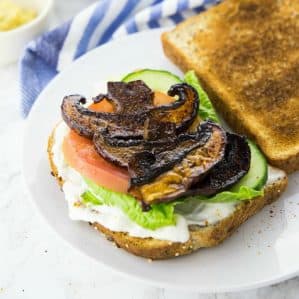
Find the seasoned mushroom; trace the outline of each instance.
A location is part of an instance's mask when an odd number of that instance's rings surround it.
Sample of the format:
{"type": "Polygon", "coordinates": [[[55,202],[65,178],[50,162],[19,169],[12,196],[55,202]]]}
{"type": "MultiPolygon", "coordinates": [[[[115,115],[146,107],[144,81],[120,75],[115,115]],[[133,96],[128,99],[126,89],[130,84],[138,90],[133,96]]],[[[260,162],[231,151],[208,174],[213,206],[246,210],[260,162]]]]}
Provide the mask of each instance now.
{"type": "Polygon", "coordinates": [[[146,113],[153,105],[153,93],[141,80],[128,83],[118,82],[108,82],[108,94],[104,95],[102,94],[95,98],[93,102],[99,102],[106,98],[114,107],[116,111],[112,113],[102,112],[96,112],[82,106],[87,100],[83,97],[78,95],[68,96],[64,98],[61,107],[63,119],[68,125],[71,128],[79,134],[88,138],[92,139],[95,132],[104,128],[108,128],[112,132],[117,132],[117,134],[124,137],[137,136],[142,136],[144,123],[147,117],[146,113]]]}
{"type": "Polygon", "coordinates": [[[108,118],[102,112],[101,118],[97,118],[94,112],[86,108],[82,104],[86,104],[86,99],[79,95],[71,95],[64,98],[61,107],[62,113],[62,117],[66,124],[72,129],[76,131],[79,135],[84,136],[91,139],[93,137],[94,133],[98,128],[102,128],[106,126],[108,118]]]}
{"type": "Polygon", "coordinates": [[[129,162],[129,166],[128,168],[131,179],[131,186],[140,186],[149,183],[161,174],[171,169],[185,158],[185,156],[195,149],[200,147],[204,147],[213,135],[214,131],[216,131],[215,125],[210,122],[205,122],[198,127],[198,131],[194,133],[183,133],[174,138],[171,142],[167,143],[163,146],[155,146],[136,153],[129,162]]]}
{"type": "Polygon", "coordinates": [[[111,102],[115,107],[115,113],[122,114],[131,115],[135,115],[140,114],[149,110],[154,106],[154,94],[152,90],[141,80],[137,80],[129,83],[119,82],[107,82],[107,89],[108,91],[107,95],[100,95],[100,100],[104,99],[104,98],[111,102]]]}
{"type": "Polygon", "coordinates": [[[178,100],[168,105],[156,107],[150,111],[150,117],[160,122],[170,122],[176,124],[176,128],[179,133],[185,130],[191,125],[195,118],[196,118],[199,106],[199,102],[198,95],[195,89],[189,85],[184,83],[172,85],[168,92],[168,96],[178,96],[178,100]]]}
{"type": "Polygon", "coordinates": [[[144,139],[127,139],[111,137],[107,130],[98,131],[94,136],[93,141],[96,149],[99,154],[107,160],[119,166],[128,168],[129,162],[135,154],[146,150],[154,152],[169,149],[173,149],[177,143],[176,128],[174,123],[162,123],[154,121],[150,121],[150,124],[145,125],[148,127],[144,131],[144,139]]]}
{"type": "Polygon", "coordinates": [[[77,95],[64,97],[61,108],[63,118],[70,128],[74,129],[77,133],[91,139],[98,130],[106,129],[107,134],[111,137],[126,139],[142,139],[144,135],[145,124],[149,119],[155,121],[161,122],[174,123],[178,132],[183,131],[192,123],[196,116],[199,103],[197,92],[190,86],[186,84],[178,84],[171,87],[169,91],[169,95],[174,96],[178,96],[179,99],[168,105],[155,107],[153,103],[153,93],[143,81],[138,80],[127,83],[121,82],[108,82],[108,95],[100,95],[94,99],[95,103],[105,99],[112,103],[115,109],[114,113],[96,112],[82,106],[86,102],[85,98],[77,95]]]}
{"type": "Polygon", "coordinates": [[[223,159],[225,151],[226,139],[226,135],[223,129],[217,125],[211,122],[207,122],[201,125],[201,130],[204,136],[208,133],[209,139],[202,144],[191,143],[194,147],[190,146],[190,142],[188,139],[189,147],[177,147],[173,150],[169,152],[163,152],[155,156],[149,152],[142,152],[137,154],[129,166],[129,172],[131,176],[131,182],[130,193],[138,199],[148,204],[160,202],[167,202],[172,200],[187,193],[190,187],[196,183],[202,180],[216,164],[223,159]],[[146,180],[154,177],[152,173],[157,171],[161,174],[151,182],[144,184],[146,180]],[[167,170],[163,165],[168,165],[167,170]],[[189,151],[184,150],[185,148],[189,151]]]}
{"type": "Polygon", "coordinates": [[[224,157],[220,163],[215,166],[204,180],[195,185],[191,188],[189,193],[191,194],[212,195],[213,195],[228,188],[238,181],[249,171],[251,155],[249,147],[245,137],[230,133],[227,133],[227,143],[224,157]]]}

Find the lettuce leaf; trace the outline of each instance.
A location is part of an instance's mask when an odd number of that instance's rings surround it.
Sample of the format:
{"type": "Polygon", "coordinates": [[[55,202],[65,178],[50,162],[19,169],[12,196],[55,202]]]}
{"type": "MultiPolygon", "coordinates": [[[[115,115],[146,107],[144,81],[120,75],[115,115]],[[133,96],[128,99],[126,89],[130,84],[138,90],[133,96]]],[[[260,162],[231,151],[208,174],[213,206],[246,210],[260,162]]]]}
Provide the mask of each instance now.
{"type": "Polygon", "coordinates": [[[219,119],[213,106],[208,96],[201,86],[199,81],[194,71],[192,70],[187,72],[184,76],[184,81],[188,84],[192,86],[197,92],[199,96],[200,103],[199,110],[199,116],[204,120],[210,119],[211,120],[215,122],[219,123],[219,119]]]}
{"type": "Polygon", "coordinates": [[[191,196],[186,198],[175,206],[175,212],[182,215],[192,213],[192,211],[200,209],[203,204],[210,203],[228,203],[249,200],[259,196],[263,196],[263,191],[258,191],[246,186],[241,186],[238,192],[226,191],[219,193],[212,197],[208,198],[204,196],[191,196]]]}
{"type": "Polygon", "coordinates": [[[176,217],[174,211],[174,203],[157,204],[153,204],[150,210],[146,212],[142,211],[140,203],[133,197],[127,194],[115,192],[107,189],[98,185],[92,181],[84,177],[85,182],[88,187],[88,191],[87,191],[81,195],[82,199],[85,204],[98,205],[104,204],[110,206],[118,207],[133,221],[144,228],[154,230],[161,227],[176,224],[176,217]]]}
{"type": "Polygon", "coordinates": [[[250,200],[259,196],[263,196],[263,190],[258,191],[246,186],[241,186],[237,192],[227,191],[221,192],[211,197],[197,195],[179,199],[177,201],[170,203],[153,204],[151,210],[147,212],[142,211],[140,204],[135,198],[129,195],[112,191],[98,185],[90,180],[85,178],[85,181],[89,189],[81,195],[84,204],[89,205],[101,205],[103,204],[120,208],[132,221],[147,229],[154,230],[162,227],[176,224],[176,213],[184,215],[186,209],[189,210],[191,205],[193,210],[199,205],[207,203],[226,203],[250,200]]]}
{"type": "Polygon", "coordinates": [[[263,196],[264,193],[263,190],[256,190],[247,186],[241,186],[237,192],[229,191],[225,191],[218,193],[212,197],[208,197],[200,195],[189,197],[187,198],[195,198],[198,200],[202,202],[211,203],[224,203],[238,201],[243,201],[252,199],[259,196],[263,196]]]}

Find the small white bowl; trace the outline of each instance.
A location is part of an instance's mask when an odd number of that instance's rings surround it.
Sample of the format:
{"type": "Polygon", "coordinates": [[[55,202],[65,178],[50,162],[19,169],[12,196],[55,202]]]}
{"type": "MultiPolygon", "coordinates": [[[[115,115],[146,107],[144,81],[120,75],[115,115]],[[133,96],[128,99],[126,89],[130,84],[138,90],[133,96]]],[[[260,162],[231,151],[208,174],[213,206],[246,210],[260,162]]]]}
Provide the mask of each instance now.
{"type": "Polygon", "coordinates": [[[26,44],[33,39],[45,31],[49,23],[49,18],[50,14],[53,4],[53,0],[12,0],[16,3],[29,8],[36,10],[38,14],[36,18],[29,22],[15,29],[7,31],[0,31],[0,66],[10,63],[15,62],[20,56],[26,44]]]}

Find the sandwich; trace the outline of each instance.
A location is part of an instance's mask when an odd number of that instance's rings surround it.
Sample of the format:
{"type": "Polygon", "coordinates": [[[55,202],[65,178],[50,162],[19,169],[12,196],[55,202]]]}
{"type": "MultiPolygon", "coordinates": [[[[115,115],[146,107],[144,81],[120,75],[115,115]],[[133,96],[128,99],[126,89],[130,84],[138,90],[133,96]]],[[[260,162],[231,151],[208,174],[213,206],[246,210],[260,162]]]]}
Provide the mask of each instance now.
{"type": "Polygon", "coordinates": [[[180,24],[174,29],[162,35],[162,42],[165,54],[180,68],[184,71],[194,69],[202,85],[209,95],[215,107],[234,131],[245,135],[257,143],[271,164],[289,173],[299,170],[299,70],[298,57],[299,37],[298,1],[284,0],[227,0],[205,12],[190,18],[180,24]]]}
{"type": "Polygon", "coordinates": [[[86,221],[118,246],[135,255],[151,259],[164,259],[189,254],[200,248],[215,246],[231,235],[241,224],[264,207],[277,199],[287,186],[287,177],[284,171],[270,165],[256,143],[244,136],[225,129],[208,95],[202,87],[194,71],[189,71],[181,78],[167,71],[162,70],[142,69],[126,75],[119,81],[107,83],[107,92],[98,95],[90,101],[80,95],[71,95],[64,97],[61,106],[62,121],[53,129],[48,142],[48,155],[52,173],[61,187],[68,205],[70,219],[86,221]]]}

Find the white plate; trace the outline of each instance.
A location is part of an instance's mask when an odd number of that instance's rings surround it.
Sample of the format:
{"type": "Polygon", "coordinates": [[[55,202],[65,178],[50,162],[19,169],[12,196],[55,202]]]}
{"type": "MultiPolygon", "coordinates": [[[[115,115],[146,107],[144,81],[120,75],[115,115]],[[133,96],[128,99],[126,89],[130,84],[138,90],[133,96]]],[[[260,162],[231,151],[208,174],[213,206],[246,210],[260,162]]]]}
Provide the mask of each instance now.
{"type": "Polygon", "coordinates": [[[63,96],[76,93],[91,96],[100,91],[98,87],[102,86],[108,79],[118,79],[125,74],[139,68],[150,68],[165,69],[181,75],[180,71],[164,56],[160,42],[161,30],[157,30],[130,36],[103,46],[89,53],[74,63],[54,79],[42,93],[33,108],[28,119],[23,152],[23,168],[25,182],[30,192],[32,199],[40,212],[50,225],[60,236],[74,247],[99,262],[104,264],[119,272],[158,286],[176,288],[193,291],[210,292],[235,291],[267,285],[295,276],[299,271],[299,208],[298,201],[299,191],[298,187],[299,179],[298,173],[290,177],[289,188],[275,205],[266,208],[257,215],[253,217],[220,246],[210,249],[203,249],[189,256],[163,261],[157,261],[150,263],[146,260],[129,254],[122,250],[115,247],[87,224],[79,222],[73,222],[68,219],[67,205],[56,183],[50,174],[46,151],[47,139],[54,126],[60,118],[60,106],[63,96]]]}

